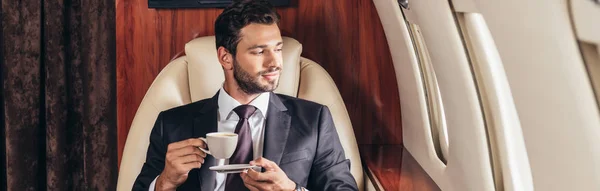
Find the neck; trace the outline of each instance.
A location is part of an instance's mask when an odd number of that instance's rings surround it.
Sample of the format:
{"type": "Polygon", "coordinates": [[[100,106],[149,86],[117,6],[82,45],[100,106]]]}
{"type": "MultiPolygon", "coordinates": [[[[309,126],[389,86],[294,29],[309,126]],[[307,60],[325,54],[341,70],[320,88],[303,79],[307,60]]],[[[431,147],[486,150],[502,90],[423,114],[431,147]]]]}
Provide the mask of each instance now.
{"type": "Polygon", "coordinates": [[[245,105],[250,103],[253,100],[261,94],[249,94],[241,90],[237,84],[233,84],[225,82],[223,87],[226,92],[233,98],[241,104],[245,105]]]}

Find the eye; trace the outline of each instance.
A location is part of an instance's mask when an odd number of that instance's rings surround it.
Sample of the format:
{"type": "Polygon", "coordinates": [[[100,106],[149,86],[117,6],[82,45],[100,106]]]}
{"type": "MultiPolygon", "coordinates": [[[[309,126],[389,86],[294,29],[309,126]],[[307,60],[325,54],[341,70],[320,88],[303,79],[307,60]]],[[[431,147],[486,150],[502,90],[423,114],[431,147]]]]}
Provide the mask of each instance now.
{"type": "Polygon", "coordinates": [[[258,52],[254,52],[251,54],[258,55],[262,55],[264,53],[264,49],[263,51],[258,52]]]}
{"type": "Polygon", "coordinates": [[[281,52],[282,50],[282,48],[277,49],[274,51],[278,52],[281,52]]]}

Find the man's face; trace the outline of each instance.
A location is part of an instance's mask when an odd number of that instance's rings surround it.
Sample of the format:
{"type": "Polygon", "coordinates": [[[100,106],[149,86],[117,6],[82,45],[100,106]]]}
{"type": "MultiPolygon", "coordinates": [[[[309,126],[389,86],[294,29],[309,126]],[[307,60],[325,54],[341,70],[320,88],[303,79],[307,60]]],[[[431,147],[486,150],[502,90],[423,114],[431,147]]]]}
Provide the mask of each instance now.
{"type": "Polygon", "coordinates": [[[282,38],[277,24],[268,25],[258,24],[251,24],[241,29],[240,33],[241,39],[237,46],[237,52],[233,64],[233,69],[234,77],[241,90],[249,94],[253,94],[272,91],[277,88],[279,81],[279,76],[282,69],[282,38]]]}

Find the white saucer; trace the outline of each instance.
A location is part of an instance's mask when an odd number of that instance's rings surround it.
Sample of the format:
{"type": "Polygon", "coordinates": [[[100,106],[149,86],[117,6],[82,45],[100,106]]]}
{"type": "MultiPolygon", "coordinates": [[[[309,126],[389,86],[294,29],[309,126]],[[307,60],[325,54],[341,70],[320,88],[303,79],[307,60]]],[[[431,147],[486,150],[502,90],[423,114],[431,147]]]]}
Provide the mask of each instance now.
{"type": "Polygon", "coordinates": [[[215,171],[219,173],[226,173],[224,174],[233,173],[239,173],[244,171],[244,170],[252,168],[256,170],[256,169],[258,166],[246,164],[232,164],[230,165],[213,166],[208,169],[215,171]]]}

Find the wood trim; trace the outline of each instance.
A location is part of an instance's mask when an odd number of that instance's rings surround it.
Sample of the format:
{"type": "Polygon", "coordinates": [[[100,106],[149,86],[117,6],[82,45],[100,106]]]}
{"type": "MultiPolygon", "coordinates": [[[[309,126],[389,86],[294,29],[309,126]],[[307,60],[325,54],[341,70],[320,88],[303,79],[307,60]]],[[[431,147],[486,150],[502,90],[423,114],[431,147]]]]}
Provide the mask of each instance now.
{"type": "Polygon", "coordinates": [[[360,145],[360,151],[363,164],[369,178],[374,184],[377,190],[427,191],[437,191],[441,190],[410,154],[402,145],[360,145]]]}

